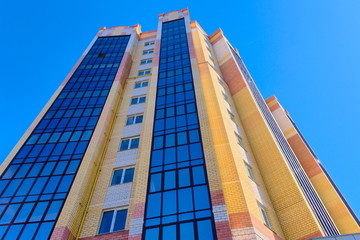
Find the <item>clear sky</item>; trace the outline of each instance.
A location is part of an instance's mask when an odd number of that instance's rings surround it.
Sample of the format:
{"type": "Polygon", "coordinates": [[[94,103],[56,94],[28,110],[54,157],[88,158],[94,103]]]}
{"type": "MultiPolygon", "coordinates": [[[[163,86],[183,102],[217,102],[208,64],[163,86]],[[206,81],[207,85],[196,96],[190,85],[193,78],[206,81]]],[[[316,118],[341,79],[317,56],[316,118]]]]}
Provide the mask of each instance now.
{"type": "Polygon", "coordinates": [[[211,1],[142,1],[80,0],[76,1],[62,0],[43,1],[39,0],[29,1],[0,1],[1,50],[0,65],[1,78],[0,97],[1,116],[0,121],[0,162],[5,158],[38,114],[90,42],[100,27],[141,24],[143,32],[156,29],[158,14],[189,7],[191,18],[198,21],[209,35],[220,27],[233,45],[238,48],[243,59],[259,88],[265,98],[275,94],[290,114],[355,212],[360,216],[360,159],[359,155],[360,115],[359,101],[360,81],[360,2],[356,0],[312,0],[290,1],[282,0],[260,1],[238,0],[223,0],[214,5],[211,1]]]}

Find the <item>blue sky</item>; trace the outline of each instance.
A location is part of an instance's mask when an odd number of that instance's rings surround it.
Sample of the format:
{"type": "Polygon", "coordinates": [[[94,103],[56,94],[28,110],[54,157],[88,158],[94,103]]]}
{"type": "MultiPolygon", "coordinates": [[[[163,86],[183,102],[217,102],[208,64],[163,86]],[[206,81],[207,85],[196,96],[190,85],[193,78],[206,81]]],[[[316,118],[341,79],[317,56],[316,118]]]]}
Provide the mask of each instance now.
{"type": "Polygon", "coordinates": [[[203,4],[199,1],[113,1],[109,0],[95,1],[91,0],[83,1],[0,1],[1,52],[0,65],[1,74],[0,105],[2,116],[0,120],[0,162],[6,157],[51,96],[97,32],[101,26],[133,25],[140,22],[143,31],[148,31],[156,28],[158,14],[189,7],[191,18],[198,21],[209,35],[220,26],[232,44],[237,47],[260,90],[265,98],[275,94],[290,114],[355,212],[360,216],[359,158],[360,112],[358,105],[358,93],[360,89],[360,13],[360,2],[356,0],[287,1],[283,0],[262,1],[224,0],[217,5],[211,3],[203,4]]]}

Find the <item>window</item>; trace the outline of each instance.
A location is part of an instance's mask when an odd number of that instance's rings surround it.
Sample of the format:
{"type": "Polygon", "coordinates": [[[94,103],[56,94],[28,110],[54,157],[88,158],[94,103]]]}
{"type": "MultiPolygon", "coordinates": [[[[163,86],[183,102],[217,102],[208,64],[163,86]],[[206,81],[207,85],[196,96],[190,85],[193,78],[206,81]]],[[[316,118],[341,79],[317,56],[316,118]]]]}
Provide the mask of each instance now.
{"type": "Polygon", "coordinates": [[[136,82],[134,88],[136,88],[147,87],[148,85],[148,81],[144,81],[142,82],[136,82]]]}
{"type": "Polygon", "coordinates": [[[150,41],[152,42],[147,42],[143,45],[146,46],[154,45],[154,41],[150,41]]]}
{"type": "Polygon", "coordinates": [[[152,54],[154,51],[154,49],[149,49],[151,50],[145,50],[143,51],[143,55],[152,54]]]}
{"type": "Polygon", "coordinates": [[[109,232],[121,231],[125,229],[125,226],[127,214],[127,209],[123,209],[125,210],[115,210],[104,212],[102,218],[98,234],[110,233],[109,232]]]}
{"type": "Polygon", "coordinates": [[[228,97],[226,93],[222,92],[223,97],[226,102],[228,102],[228,97]]]}
{"type": "Polygon", "coordinates": [[[132,182],[133,180],[134,172],[134,168],[129,168],[125,169],[119,169],[114,171],[111,183],[111,186],[120,184],[132,182]]]}
{"type": "Polygon", "coordinates": [[[135,124],[142,123],[143,119],[143,115],[132,115],[134,116],[129,116],[127,117],[126,126],[135,124]]]}
{"type": "Polygon", "coordinates": [[[235,122],[235,118],[233,113],[232,112],[228,110],[228,112],[230,119],[234,122],[235,122]]]}
{"type": "Polygon", "coordinates": [[[267,213],[264,207],[260,204],[258,204],[259,209],[262,217],[263,222],[267,227],[271,228],[270,222],[268,218],[267,213]]]}
{"type": "Polygon", "coordinates": [[[141,76],[146,75],[151,73],[151,70],[149,69],[145,70],[143,70],[138,72],[138,76],[141,76]]]}
{"type": "Polygon", "coordinates": [[[238,143],[241,147],[243,147],[243,143],[242,138],[238,133],[234,132],[238,143]]]}
{"type": "Polygon", "coordinates": [[[147,64],[152,63],[152,59],[144,59],[146,60],[141,60],[140,65],[144,65],[147,64]]]}
{"type": "Polygon", "coordinates": [[[254,181],[255,181],[254,173],[253,172],[252,168],[248,163],[244,162],[248,173],[248,177],[254,181]]]}
{"type": "Polygon", "coordinates": [[[139,144],[139,137],[136,137],[132,138],[122,139],[120,147],[120,151],[128,150],[130,149],[134,149],[138,148],[139,144]]]}
{"type": "Polygon", "coordinates": [[[143,103],[146,101],[146,97],[144,96],[140,96],[142,97],[135,97],[131,99],[131,105],[133,105],[143,103]]]}

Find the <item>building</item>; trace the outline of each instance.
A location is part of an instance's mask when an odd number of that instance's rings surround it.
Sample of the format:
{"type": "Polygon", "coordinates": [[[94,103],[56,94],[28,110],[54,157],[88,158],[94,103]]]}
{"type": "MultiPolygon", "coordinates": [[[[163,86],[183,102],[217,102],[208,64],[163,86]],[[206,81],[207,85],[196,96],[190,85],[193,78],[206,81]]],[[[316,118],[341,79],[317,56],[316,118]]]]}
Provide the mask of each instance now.
{"type": "Polygon", "coordinates": [[[147,240],[158,239],[205,240],[220,239],[303,239],[359,232],[358,221],[289,116],[274,96],[264,101],[237,51],[228,41],[220,29],[208,36],[196,21],[190,21],[188,9],[158,15],[158,29],[142,33],[139,25],[101,28],[72,70],[1,166],[0,239],[143,239],[147,240]]]}

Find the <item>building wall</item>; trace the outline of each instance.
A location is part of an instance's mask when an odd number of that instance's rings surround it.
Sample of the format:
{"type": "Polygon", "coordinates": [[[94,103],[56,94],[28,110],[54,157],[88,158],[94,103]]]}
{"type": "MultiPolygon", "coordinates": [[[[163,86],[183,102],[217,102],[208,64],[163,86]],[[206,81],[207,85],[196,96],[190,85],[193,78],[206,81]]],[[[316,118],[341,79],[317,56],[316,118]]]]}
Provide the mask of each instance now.
{"type": "Polygon", "coordinates": [[[287,112],[283,108],[275,96],[272,96],[266,100],[267,104],[283,133],[300,162],[306,173],[335,223],[340,231],[341,234],[346,234],[360,231],[356,216],[354,216],[344,200],[338,192],[330,180],[322,167],[320,162],[306,143],[299,131],[290,119],[290,117],[287,112]]]}

